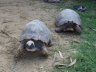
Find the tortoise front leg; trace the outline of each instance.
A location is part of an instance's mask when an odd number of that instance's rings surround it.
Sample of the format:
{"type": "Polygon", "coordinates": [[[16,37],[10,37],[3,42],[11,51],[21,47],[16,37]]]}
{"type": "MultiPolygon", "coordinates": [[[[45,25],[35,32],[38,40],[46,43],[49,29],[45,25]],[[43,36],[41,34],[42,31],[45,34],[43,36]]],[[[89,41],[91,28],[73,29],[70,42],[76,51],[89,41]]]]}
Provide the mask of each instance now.
{"type": "Polygon", "coordinates": [[[47,57],[48,56],[48,52],[45,45],[43,47],[42,45],[41,53],[42,55],[47,57]]]}
{"type": "Polygon", "coordinates": [[[23,44],[20,44],[17,50],[14,54],[14,58],[15,60],[19,60],[21,56],[22,52],[23,54],[24,49],[23,46],[24,48],[23,44]]]}
{"type": "Polygon", "coordinates": [[[77,34],[81,34],[82,32],[82,31],[79,25],[76,25],[75,28],[75,30],[77,34]]]}
{"type": "Polygon", "coordinates": [[[63,26],[60,26],[56,28],[55,27],[55,31],[59,33],[60,32],[61,32],[65,29],[66,31],[66,25],[61,25],[63,26]]]}

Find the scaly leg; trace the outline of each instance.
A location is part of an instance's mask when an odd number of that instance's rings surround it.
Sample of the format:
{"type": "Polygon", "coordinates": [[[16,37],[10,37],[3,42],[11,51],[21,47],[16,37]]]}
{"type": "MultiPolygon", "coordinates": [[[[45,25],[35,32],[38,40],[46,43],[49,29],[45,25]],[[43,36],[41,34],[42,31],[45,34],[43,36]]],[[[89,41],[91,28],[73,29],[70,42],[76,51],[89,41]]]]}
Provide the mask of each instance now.
{"type": "Polygon", "coordinates": [[[42,46],[41,52],[42,54],[43,55],[47,57],[48,56],[48,52],[45,46],[46,45],[42,46]]]}
{"type": "Polygon", "coordinates": [[[55,31],[59,33],[60,32],[61,32],[65,29],[66,31],[66,26],[64,25],[61,26],[56,28],[55,31]]]}
{"type": "Polygon", "coordinates": [[[81,27],[80,29],[79,25],[76,25],[75,28],[75,30],[77,34],[81,34],[82,32],[81,27]]]}

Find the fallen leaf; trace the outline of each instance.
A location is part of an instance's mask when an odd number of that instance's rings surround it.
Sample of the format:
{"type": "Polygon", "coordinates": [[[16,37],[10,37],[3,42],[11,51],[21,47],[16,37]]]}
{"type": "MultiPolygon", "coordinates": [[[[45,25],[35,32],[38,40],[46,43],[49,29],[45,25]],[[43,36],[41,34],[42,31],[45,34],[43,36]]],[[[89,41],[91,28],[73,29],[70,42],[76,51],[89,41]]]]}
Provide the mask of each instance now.
{"type": "Polygon", "coordinates": [[[69,67],[75,64],[76,63],[76,59],[73,59],[75,60],[66,66],[69,67]]]}
{"type": "Polygon", "coordinates": [[[40,68],[39,66],[39,69],[43,69],[44,67],[45,66],[41,66],[40,68]]]}
{"type": "Polygon", "coordinates": [[[61,52],[59,50],[59,54],[61,58],[64,58],[61,52]]]}
{"type": "Polygon", "coordinates": [[[70,56],[70,61],[72,64],[72,58],[70,56]]]}
{"type": "Polygon", "coordinates": [[[96,29],[91,29],[94,31],[96,31],[96,29]]]}

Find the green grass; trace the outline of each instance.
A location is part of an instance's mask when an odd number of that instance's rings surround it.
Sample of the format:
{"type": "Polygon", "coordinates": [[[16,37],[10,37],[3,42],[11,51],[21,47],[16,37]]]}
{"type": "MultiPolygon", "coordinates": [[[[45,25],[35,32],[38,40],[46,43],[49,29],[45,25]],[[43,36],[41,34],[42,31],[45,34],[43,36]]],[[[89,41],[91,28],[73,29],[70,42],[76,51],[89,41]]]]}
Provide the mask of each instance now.
{"type": "Polygon", "coordinates": [[[72,8],[73,5],[83,5],[87,7],[87,10],[85,12],[81,12],[76,10],[80,15],[82,22],[82,32],[83,32],[82,34],[77,36],[78,39],[80,39],[80,43],[77,43],[71,42],[72,48],[77,50],[79,52],[76,54],[71,54],[71,55],[76,57],[77,61],[76,64],[68,68],[64,67],[63,69],[54,69],[54,71],[52,72],[96,72],[96,1],[94,0],[70,0],[71,2],[68,4],[65,3],[69,0],[63,0],[62,1],[62,3],[54,4],[55,5],[57,9],[64,8],[72,8]]]}

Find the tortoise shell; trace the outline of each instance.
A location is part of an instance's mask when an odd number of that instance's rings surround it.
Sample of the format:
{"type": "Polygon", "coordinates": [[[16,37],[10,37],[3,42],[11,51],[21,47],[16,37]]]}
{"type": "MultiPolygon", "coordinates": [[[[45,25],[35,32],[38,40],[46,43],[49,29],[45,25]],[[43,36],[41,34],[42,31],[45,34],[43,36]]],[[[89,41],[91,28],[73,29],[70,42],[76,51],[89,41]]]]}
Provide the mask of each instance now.
{"type": "Polygon", "coordinates": [[[19,41],[22,42],[23,40],[34,39],[35,40],[39,40],[45,43],[48,43],[51,38],[50,31],[42,21],[38,20],[34,20],[25,25],[25,27],[21,33],[20,36],[19,41]]]}
{"type": "Polygon", "coordinates": [[[67,23],[68,21],[72,21],[76,24],[81,25],[81,21],[80,17],[78,13],[71,9],[65,9],[63,10],[57,15],[55,23],[56,26],[60,26],[67,23]]]}

